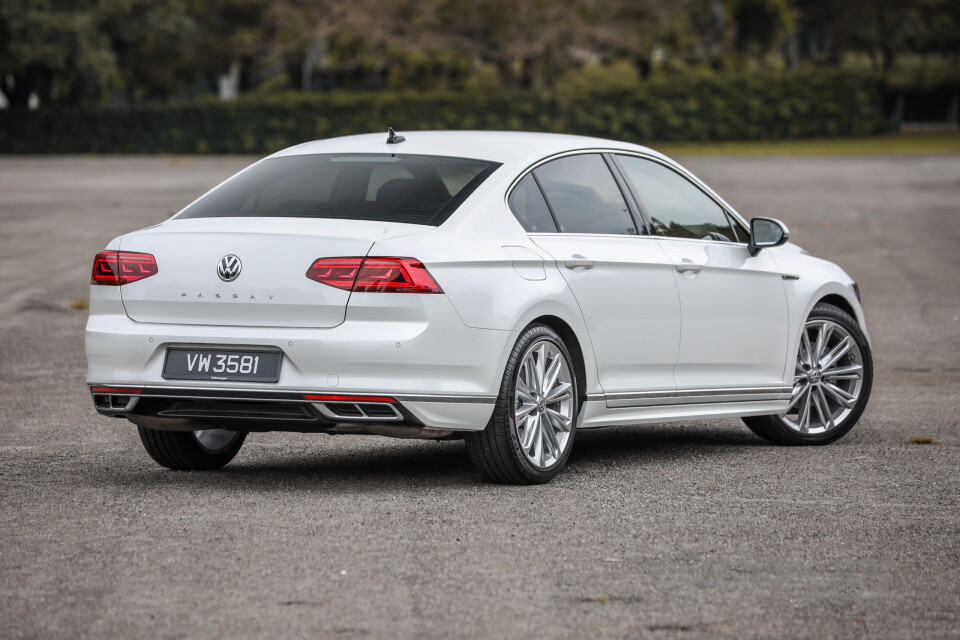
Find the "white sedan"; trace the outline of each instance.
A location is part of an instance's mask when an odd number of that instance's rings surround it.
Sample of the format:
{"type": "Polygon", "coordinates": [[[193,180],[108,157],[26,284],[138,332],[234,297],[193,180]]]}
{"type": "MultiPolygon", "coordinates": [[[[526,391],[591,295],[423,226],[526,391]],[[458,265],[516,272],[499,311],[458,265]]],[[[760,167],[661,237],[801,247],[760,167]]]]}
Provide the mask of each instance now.
{"type": "Polygon", "coordinates": [[[401,136],[370,134],[306,143],[277,153],[238,173],[162,224],[115,238],[94,260],[86,337],[87,381],[98,412],[134,422],[149,456],[166,468],[188,470],[218,469],[234,458],[249,431],[359,433],[410,438],[464,438],[472,461],[488,480],[507,483],[545,483],[564,468],[578,430],[605,426],[738,416],[760,437],[778,444],[807,445],[831,443],[852,429],[868,402],[872,377],[871,349],[856,284],[842,269],[791,244],[784,224],[765,217],[746,222],[731,206],[679,164],[645,147],[586,137],[512,132],[411,132],[401,136]]]}

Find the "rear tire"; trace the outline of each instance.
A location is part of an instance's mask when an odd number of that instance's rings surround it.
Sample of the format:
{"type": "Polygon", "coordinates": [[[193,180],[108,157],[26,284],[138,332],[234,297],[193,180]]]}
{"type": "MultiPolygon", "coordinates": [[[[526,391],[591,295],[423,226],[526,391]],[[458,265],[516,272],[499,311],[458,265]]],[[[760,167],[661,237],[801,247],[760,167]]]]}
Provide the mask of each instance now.
{"type": "Polygon", "coordinates": [[[571,452],[575,434],[575,424],[579,406],[576,374],[570,354],[559,335],[549,327],[537,324],[530,327],[521,334],[509,357],[493,415],[483,431],[466,433],[465,439],[469,457],[480,473],[489,481],[505,484],[539,484],[549,482],[565,465],[571,452]]]}
{"type": "Polygon", "coordinates": [[[202,471],[215,470],[224,466],[234,458],[245,441],[246,433],[219,429],[213,429],[198,431],[167,431],[141,427],[137,427],[142,442],[149,456],[160,465],[174,470],[193,471],[202,471]]]}
{"type": "Polygon", "coordinates": [[[854,318],[838,307],[821,302],[813,308],[806,322],[797,357],[791,406],[786,413],[780,415],[744,417],[743,421],[755,434],[774,444],[791,446],[822,445],[836,441],[850,431],[862,414],[869,398],[872,385],[872,355],[867,340],[854,318]]]}

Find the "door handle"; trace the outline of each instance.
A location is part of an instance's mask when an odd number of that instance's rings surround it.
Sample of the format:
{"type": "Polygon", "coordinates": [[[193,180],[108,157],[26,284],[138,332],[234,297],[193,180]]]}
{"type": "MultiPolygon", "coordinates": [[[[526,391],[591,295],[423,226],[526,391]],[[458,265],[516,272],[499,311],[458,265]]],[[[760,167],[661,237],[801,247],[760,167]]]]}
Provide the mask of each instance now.
{"type": "Polygon", "coordinates": [[[695,274],[701,270],[702,266],[694,263],[689,264],[685,263],[675,265],[676,272],[683,273],[691,272],[695,274]]]}
{"type": "Polygon", "coordinates": [[[564,264],[569,269],[574,269],[582,267],[586,269],[591,269],[595,266],[595,261],[590,259],[585,258],[581,256],[576,255],[571,259],[566,260],[564,264]]]}

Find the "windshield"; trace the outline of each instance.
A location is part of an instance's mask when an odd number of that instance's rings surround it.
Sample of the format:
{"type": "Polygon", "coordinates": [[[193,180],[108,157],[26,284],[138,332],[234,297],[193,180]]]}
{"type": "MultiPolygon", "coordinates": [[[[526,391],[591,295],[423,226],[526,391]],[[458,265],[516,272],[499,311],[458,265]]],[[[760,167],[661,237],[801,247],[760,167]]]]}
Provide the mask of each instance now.
{"type": "Polygon", "coordinates": [[[452,157],[382,154],[343,154],[288,156],[264,160],[234,179],[218,187],[182,211],[176,218],[233,217],[299,217],[383,221],[439,226],[500,165],[492,162],[452,157]]]}

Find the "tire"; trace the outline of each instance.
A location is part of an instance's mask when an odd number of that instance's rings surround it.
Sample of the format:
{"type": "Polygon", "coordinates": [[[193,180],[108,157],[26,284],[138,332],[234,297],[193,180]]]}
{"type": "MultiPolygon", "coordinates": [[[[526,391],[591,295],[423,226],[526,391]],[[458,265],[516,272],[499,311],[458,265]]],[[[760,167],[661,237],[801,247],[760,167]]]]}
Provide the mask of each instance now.
{"type": "Polygon", "coordinates": [[[863,413],[871,392],[873,368],[872,355],[868,342],[854,318],[838,307],[820,302],[813,309],[804,326],[804,332],[798,350],[793,395],[790,407],[785,414],[742,418],[748,428],[763,439],[778,445],[823,445],[836,441],[850,431],[863,413]],[[820,349],[821,335],[826,337],[820,349]]]}
{"type": "Polygon", "coordinates": [[[547,326],[537,324],[529,327],[520,335],[509,357],[493,415],[483,431],[468,433],[465,437],[467,450],[472,462],[486,480],[503,484],[539,484],[548,482],[564,467],[572,450],[579,399],[576,372],[569,351],[558,334],[547,326]],[[543,385],[538,382],[540,373],[550,375],[543,385]]]}
{"type": "Polygon", "coordinates": [[[187,431],[166,431],[142,427],[137,427],[142,442],[149,456],[160,465],[174,470],[189,471],[206,471],[219,469],[231,461],[239,451],[245,440],[246,432],[213,429],[193,432],[187,431]]]}

